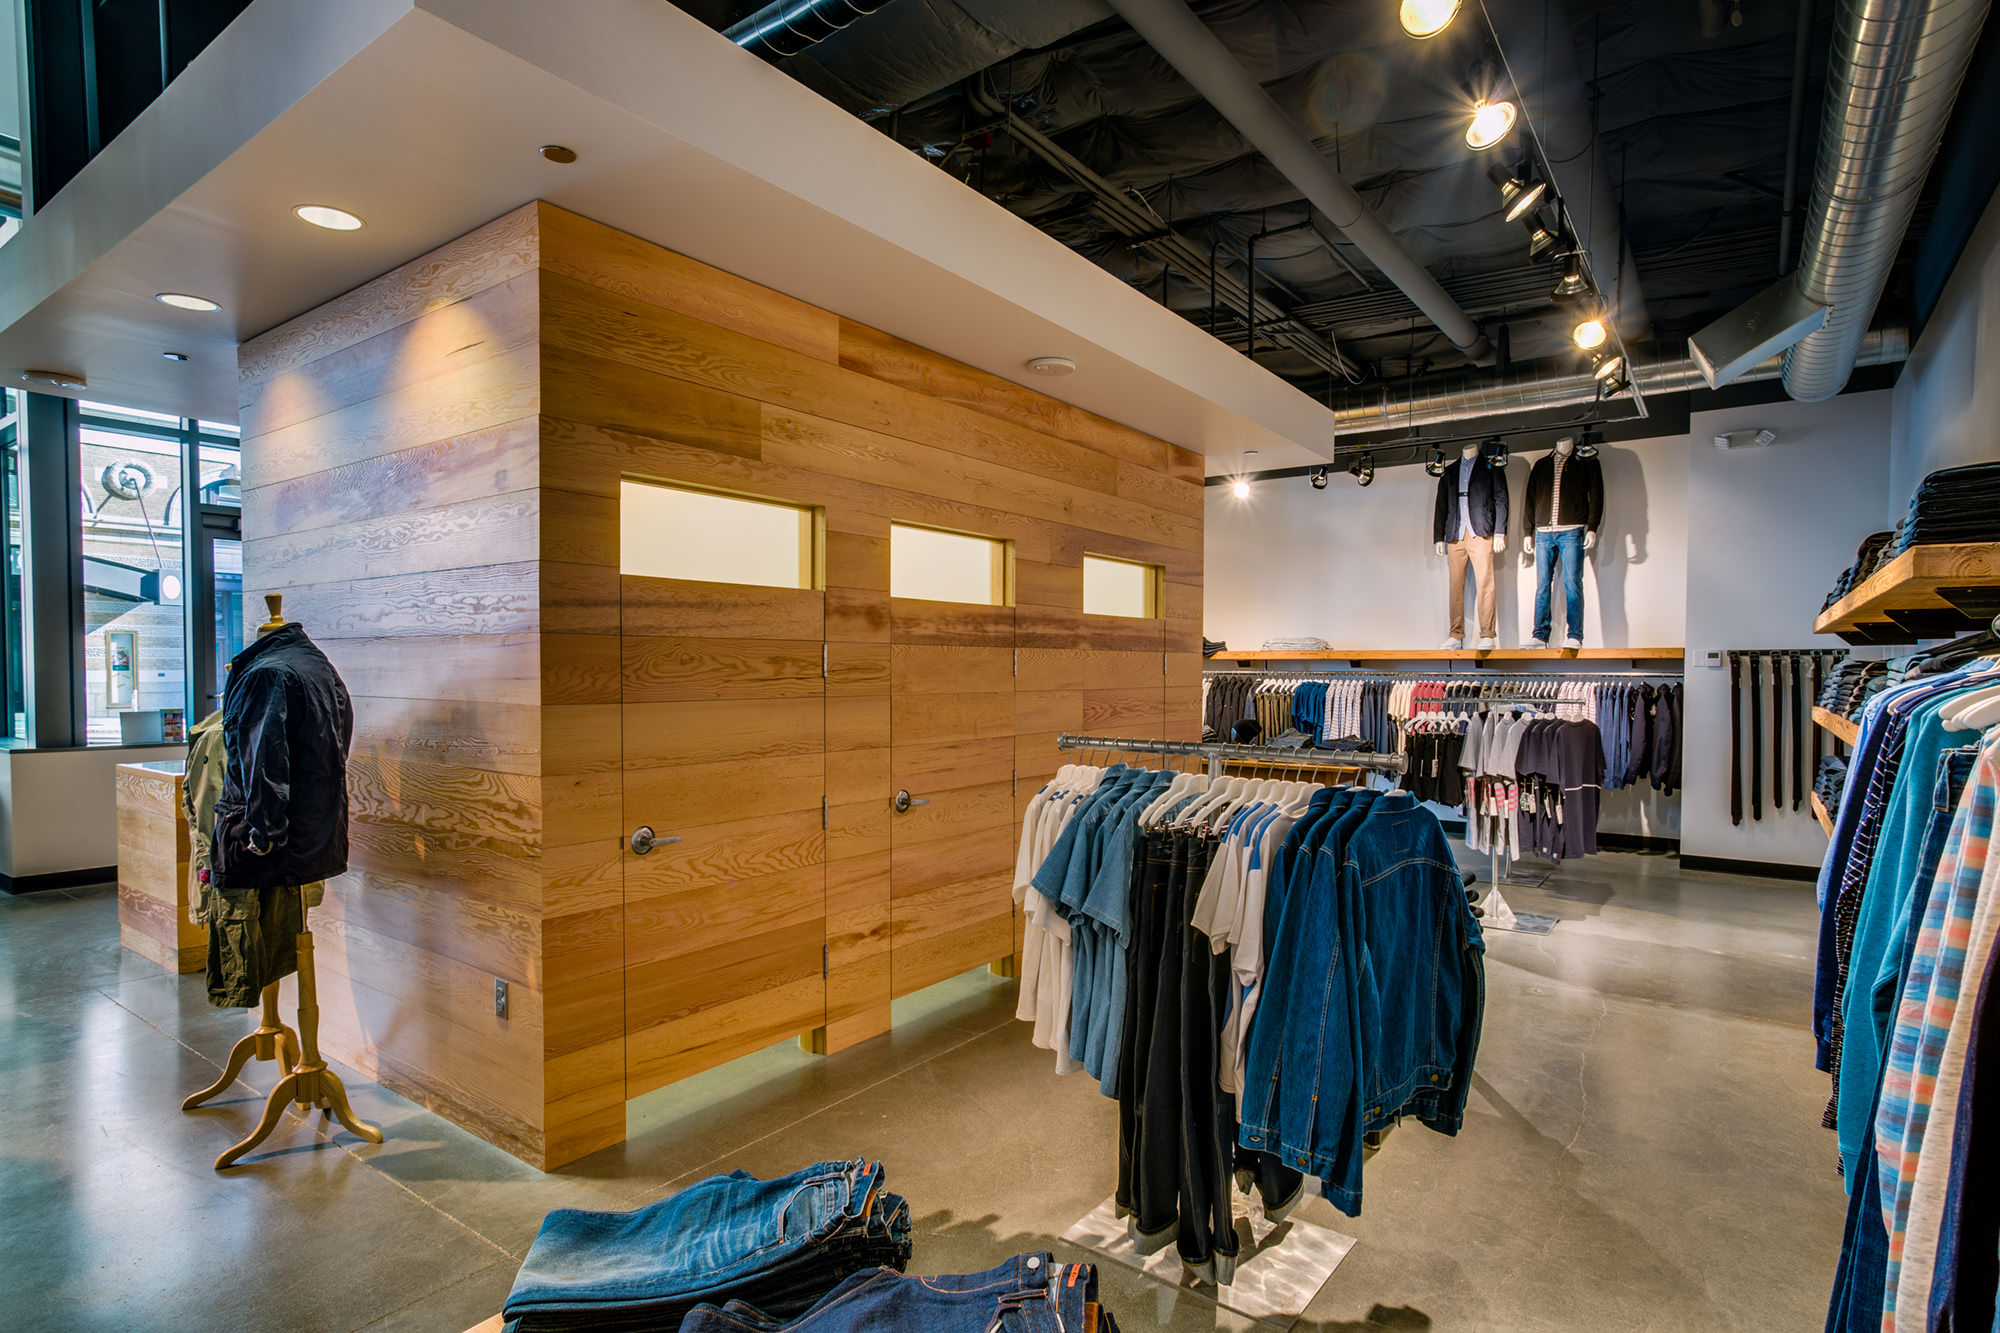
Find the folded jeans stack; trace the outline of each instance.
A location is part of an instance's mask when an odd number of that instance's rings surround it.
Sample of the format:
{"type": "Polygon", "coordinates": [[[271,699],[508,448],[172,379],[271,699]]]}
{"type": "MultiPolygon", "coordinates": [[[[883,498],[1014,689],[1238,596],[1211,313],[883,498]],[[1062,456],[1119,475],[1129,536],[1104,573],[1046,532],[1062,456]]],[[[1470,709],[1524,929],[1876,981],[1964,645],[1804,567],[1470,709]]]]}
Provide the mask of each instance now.
{"type": "Polygon", "coordinates": [[[622,1214],[559,1209],[547,1215],[504,1305],[508,1333],[641,1333],[679,1328],[690,1311],[704,1303],[743,1302],[777,1320],[798,1316],[851,1275],[886,1265],[901,1270],[911,1256],[908,1203],[885,1189],[882,1165],[856,1160],[819,1163],[785,1177],[763,1182],[741,1171],[714,1176],[644,1208],[622,1214]]]}
{"type": "Polygon", "coordinates": [[[1913,546],[2000,541],[2000,460],[1940,470],[1928,474],[1913,492],[1908,511],[1898,529],[1886,555],[1891,559],[1913,546]]]}
{"type": "Polygon", "coordinates": [[[1827,675],[1816,703],[1820,707],[1844,717],[1854,717],[1862,704],[1880,688],[1874,683],[1886,680],[1887,664],[1881,661],[1847,658],[1827,675]]]}
{"type": "Polygon", "coordinates": [[[1838,811],[1847,779],[1848,767],[1846,760],[1837,755],[1822,756],[1815,778],[1813,789],[1828,812],[1838,811]]]}
{"type": "Polygon", "coordinates": [[[1117,1333],[1118,1323],[1098,1302],[1095,1265],[1055,1263],[1047,1251],[1022,1255],[986,1272],[956,1276],[910,1277],[884,1268],[851,1275],[800,1316],[787,1320],[744,1301],[697,1307],[680,1325],[681,1333],[777,1333],[789,1330],[834,1333],[868,1330],[872,1333],[1117,1333]]]}
{"type": "Polygon", "coordinates": [[[1892,530],[1869,534],[1860,544],[1855,562],[1842,572],[1823,603],[1822,610],[1831,607],[1874,573],[1887,558],[1887,552],[1896,535],[1892,530]]]}

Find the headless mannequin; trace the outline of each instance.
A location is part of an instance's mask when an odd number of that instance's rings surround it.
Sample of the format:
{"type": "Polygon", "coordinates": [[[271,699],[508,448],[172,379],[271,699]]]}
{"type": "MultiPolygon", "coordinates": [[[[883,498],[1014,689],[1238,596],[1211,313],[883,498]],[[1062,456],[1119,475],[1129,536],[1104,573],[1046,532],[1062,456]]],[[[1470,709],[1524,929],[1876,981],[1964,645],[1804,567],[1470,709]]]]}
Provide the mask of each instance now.
{"type": "MultiPolygon", "coordinates": [[[[1481,446],[1475,442],[1464,444],[1461,451],[1461,460],[1467,462],[1477,461],[1481,446]]],[[[1497,532],[1493,538],[1493,549],[1497,554],[1506,551],[1507,538],[1504,532],[1497,532]]],[[[1447,543],[1440,541],[1433,544],[1437,554],[1442,555],[1446,553],[1447,543]]]]}
{"type": "MultiPolygon", "coordinates": [[[[1566,461],[1574,454],[1575,442],[1572,437],[1564,437],[1557,440],[1554,451],[1566,461]]],[[[1595,531],[1587,531],[1583,540],[1583,548],[1587,553],[1594,548],[1597,536],[1595,531]]]]}

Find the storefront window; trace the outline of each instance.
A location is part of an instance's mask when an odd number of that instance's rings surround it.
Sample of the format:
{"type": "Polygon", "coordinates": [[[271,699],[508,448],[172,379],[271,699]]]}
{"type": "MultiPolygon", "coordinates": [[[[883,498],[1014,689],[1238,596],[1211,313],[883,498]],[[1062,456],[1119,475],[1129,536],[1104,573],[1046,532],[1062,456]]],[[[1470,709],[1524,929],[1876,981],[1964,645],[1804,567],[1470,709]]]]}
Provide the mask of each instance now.
{"type": "Polygon", "coordinates": [[[85,402],[80,432],[85,684],[89,743],[99,744],[156,739],[174,728],[162,712],[187,710],[181,496],[182,423],[178,418],[85,402]]]}

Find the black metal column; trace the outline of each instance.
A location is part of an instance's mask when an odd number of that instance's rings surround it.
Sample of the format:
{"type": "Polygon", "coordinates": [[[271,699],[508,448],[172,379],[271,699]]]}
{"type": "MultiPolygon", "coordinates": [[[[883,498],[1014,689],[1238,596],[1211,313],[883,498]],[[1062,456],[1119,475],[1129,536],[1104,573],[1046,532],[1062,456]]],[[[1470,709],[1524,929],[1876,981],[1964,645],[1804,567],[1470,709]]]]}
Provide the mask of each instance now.
{"type": "Polygon", "coordinates": [[[26,392],[21,417],[25,437],[20,450],[22,507],[24,679],[30,743],[37,748],[61,748],[88,744],[88,727],[84,672],[84,593],[82,579],[79,407],[73,399],[26,392]]]}

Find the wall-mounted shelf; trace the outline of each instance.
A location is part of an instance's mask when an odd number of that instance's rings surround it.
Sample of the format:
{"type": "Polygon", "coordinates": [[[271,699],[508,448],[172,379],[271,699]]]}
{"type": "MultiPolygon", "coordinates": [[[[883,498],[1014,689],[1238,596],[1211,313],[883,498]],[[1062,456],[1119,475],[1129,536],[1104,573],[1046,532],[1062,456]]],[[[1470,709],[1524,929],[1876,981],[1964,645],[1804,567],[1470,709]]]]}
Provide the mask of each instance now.
{"type": "Polygon", "coordinates": [[[1810,794],[1810,801],[1812,812],[1826,834],[1831,838],[1834,830],[1834,822],[1817,791],[1810,794]]]}
{"type": "Polygon", "coordinates": [[[1219,652],[1209,659],[1213,662],[1248,663],[1319,661],[1358,663],[1452,661],[1478,665],[1489,662],[1583,661],[1588,662],[1683,662],[1686,650],[1675,648],[1623,648],[1450,650],[1438,649],[1381,650],[1377,649],[1335,648],[1320,650],[1244,650],[1219,652]]]}
{"type": "Polygon", "coordinates": [[[1817,617],[1814,632],[1837,635],[1851,644],[1910,644],[1921,638],[1941,638],[1982,627],[2000,612],[2000,543],[1917,545],[1902,553],[1817,617]]]}
{"type": "Polygon", "coordinates": [[[1838,714],[1814,705],[1812,715],[1816,724],[1852,747],[1858,743],[1858,724],[1838,714]]]}

